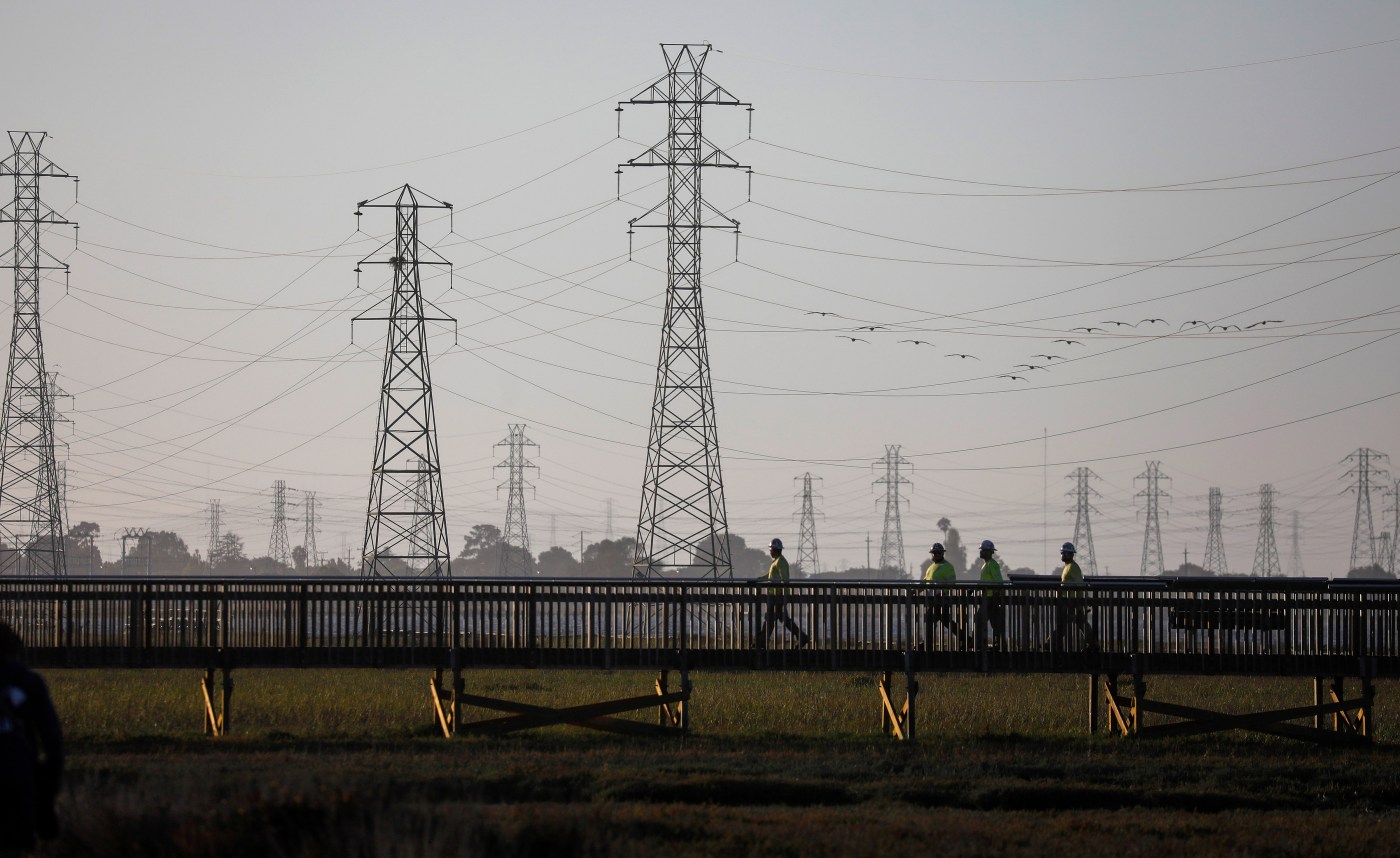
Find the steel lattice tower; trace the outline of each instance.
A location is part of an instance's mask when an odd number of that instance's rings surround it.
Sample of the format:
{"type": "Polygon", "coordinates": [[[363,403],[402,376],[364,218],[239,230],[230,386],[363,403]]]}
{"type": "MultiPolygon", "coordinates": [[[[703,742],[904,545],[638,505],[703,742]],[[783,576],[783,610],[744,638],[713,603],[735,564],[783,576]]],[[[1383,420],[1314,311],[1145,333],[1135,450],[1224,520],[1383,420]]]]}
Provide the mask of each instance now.
{"type": "Polygon", "coordinates": [[[530,573],[531,552],[524,498],[526,488],[533,488],[524,475],[527,469],[539,469],[526,457],[525,447],[539,447],[525,436],[525,424],[509,424],[508,436],[496,445],[508,447],[507,459],[495,467],[508,469],[508,481],[497,488],[506,487],[508,491],[507,511],[499,555],[499,574],[506,577],[526,576],[530,573]]]}
{"type": "Polygon", "coordinates": [[[1396,479],[1386,494],[1389,500],[1389,507],[1385,510],[1384,514],[1391,523],[1390,538],[1387,551],[1382,560],[1386,571],[1397,575],[1397,542],[1400,542],[1400,479],[1396,479]]]}
{"type": "Polygon", "coordinates": [[[40,248],[42,230],[71,223],[40,200],[40,179],[71,177],[40,152],[46,132],[8,132],[13,152],[0,162],[0,176],[14,176],[16,195],[10,204],[0,209],[0,223],[14,224],[14,245],[9,267],[15,271],[14,314],[3,404],[0,408],[0,548],[0,576],[22,574],[52,577],[66,576],[64,520],[56,459],[51,395],[43,351],[40,304],[40,280],[42,271],[69,269],[40,248]]]}
{"type": "Polygon", "coordinates": [[[304,504],[305,508],[303,542],[303,548],[308,568],[314,568],[319,566],[319,553],[317,545],[317,498],[315,492],[304,492],[304,504]]]}
{"type": "Polygon", "coordinates": [[[1281,564],[1276,545],[1274,526],[1274,501],[1275,491],[1272,484],[1261,484],[1259,491],[1259,533],[1252,574],[1257,577],[1273,577],[1281,574],[1281,564]]]}
{"type": "Polygon", "coordinates": [[[1389,459],[1386,455],[1367,448],[1361,448],[1343,459],[1342,463],[1355,462],[1354,466],[1345,474],[1344,478],[1356,477],[1356,484],[1345,491],[1356,492],[1357,502],[1348,570],[1376,564],[1371,499],[1371,492],[1377,488],[1376,483],[1387,479],[1386,470],[1375,462],[1389,459]]]}
{"type": "Polygon", "coordinates": [[[667,237],[667,289],[633,566],[638,577],[659,577],[670,571],[706,577],[732,577],[732,569],[722,475],[701,290],[701,238],[703,229],[717,227],[738,230],[738,224],[704,201],[700,181],[705,167],[744,168],[702,135],[702,107],[744,105],[703,73],[710,45],[662,44],[667,73],[625,104],[666,104],[669,112],[667,137],[622,166],[666,167],[668,195],[648,212],[629,221],[629,236],[638,228],[665,228],[667,237]],[[705,224],[712,216],[723,223],[705,224]]]}
{"type": "Polygon", "coordinates": [[[1077,550],[1076,559],[1084,572],[1091,575],[1098,575],[1091,526],[1091,514],[1099,511],[1092,505],[1091,496],[1101,496],[1092,486],[1090,481],[1100,479],[1097,474],[1087,467],[1079,467],[1066,477],[1075,481],[1075,490],[1065,495],[1075,497],[1075,507],[1071,510],[1075,515],[1073,542],[1077,550]]]}
{"type": "Polygon", "coordinates": [[[375,253],[393,248],[388,259],[363,259],[355,271],[365,264],[385,264],[392,269],[392,287],[386,315],[360,315],[357,320],[387,321],[388,327],[366,525],[361,558],[361,574],[366,577],[450,577],[450,558],[428,349],[428,322],[456,322],[423,298],[419,266],[449,264],[419,240],[420,209],[451,209],[450,205],[406,185],[357,206],[356,216],[365,208],[392,208],[395,212],[395,235],[375,253]],[[425,315],[425,304],[439,315],[425,315]],[[426,480],[426,499],[419,482],[426,480]]]}
{"type": "MultiPolygon", "coordinates": [[[[58,384],[58,371],[48,371],[47,375],[48,379],[47,421],[55,430],[55,460],[57,472],[59,521],[59,532],[66,535],[69,521],[67,501],[68,474],[67,470],[68,446],[66,442],[57,440],[57,427],[59,423],[71,423],[72,421],[60,412],[57,404],[59,399],[71,396],[58,384]],[[57,452],[60,445],[63,449],[63,456],[59,457],[57,452]]],[[[30,534],[30,544],[34,544],[45,538],[40,528],[40,522],[36,519],[30,534]]]]}
{"type": "Polygon", "coordinates": [[[1291,513],[1291,552],[1289,568],[1289,575],[1295,577],[1303,577],[1305,574],[1301,551],[1299,518],[1299,514],[1296,510],[1291,513]]]}
{"type": "Polygon", "coordinates": [[[820,572],[815,520],[814,498],[813,481],[821,481],[821,477],[814,477],[809,472],[793,479],[802,481],[799,539],[797,557],[797,565],[804,576],[810,577],[820,572]]]}
{"type": "Polygon", "coordinates": [[[208,503],[209,532],[208,537],[207,562],[212,569],[220,561],[220,545],[222,534],[222,521],[221,500],[211,499],[208,503]]]}
{"type": "Polygon", "coordinates": [[[905,557],[900,510],[901,503],[907,503],[901,494],[901,486],[913,484],[900,474],[901,467],[908,466],[912,469],[911,463],[900,455],[901,445],[887,445],[883,459],[875,461],[874,466],[885,466],[885,475],[872,483],[885,486],[884,507],[884,521],[880,552],[880,569],[894,568],[902,573],[906,572],[905,557]]]}
{"type": "Polygon", "coordinates": [[[273,486],[273,512],[272,527],[269,544],[268,556],[281,565],[288,566],[291,561],[286,519],[286,482],[282,480],[275,480],[273,486]]]}
{"type": "Polygon", "coordinates": [[[1209,491],[1208,510],[1208,534],[1204,558],[1204,570],[1219,575],[1228,574],[1228,565],[1223,544],[1222,527],[1223,512],[1221,490],[1217,487],[1211,487],[1209,491]]]}
{"type": "Polygon", "coordinates": [[[614,538],[613,518],[613,498],[608,498],[605,502],[605,531],[606,539],[611,540],[614,538]]]}
{"type": "Polygon", "coordinates": [[[1147,486],[1136,495],[1146,500],[1144,515],[1146,521],[1140,575],[1144,577],[1157,576],[1164,573],[1164,562],[1160,529],[1160,498],[1171,497],[1160,486],[1162,480],[1170,481],[1170,477],[1163,477],[1160,472],[1160,461],[1149,461],[1145,472],[1137,476],[1135,480],[1144,480],[1147,486]]]}

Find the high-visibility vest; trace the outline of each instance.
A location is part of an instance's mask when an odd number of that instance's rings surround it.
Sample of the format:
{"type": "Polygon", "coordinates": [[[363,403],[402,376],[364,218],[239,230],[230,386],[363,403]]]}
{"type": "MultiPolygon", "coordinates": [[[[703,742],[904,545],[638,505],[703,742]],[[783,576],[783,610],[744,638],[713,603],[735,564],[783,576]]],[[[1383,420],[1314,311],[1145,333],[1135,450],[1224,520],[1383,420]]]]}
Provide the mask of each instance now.
{"type": "Polygon", "coordinates": [[[942,562],[931,564],[925,572],[924,582],[950,583],[956,581],[956,573],[953,566],[947,560],[942,561],[942,562]]]}
{"type": "Polygon", "coordinates": [[[1003,583],[1000,564],[994,558],[990,558],[984,561],[981,571],[980,581],[984,582],[1003,583]]]}
{"type": "MultiPolygon", "coordinates": [[[[789,565],[786,559],[780,554],[771,562],[766,578],[770,581],[781,581],[786,582],[789,578],[789,565]]],[[[768,591],[770,596],[786,595],[790,590],[786,585],[780,586],[769,586],[768,591]]]]}
{"type": "Polygon", "coordinates": [[[1062,571],[1061,580],[1062,585],[1079,584],[1083,584],[1084,580],[1082,571],[1080,567],[1075,561],[1071,560],[1065,564],[1062,571]]]}

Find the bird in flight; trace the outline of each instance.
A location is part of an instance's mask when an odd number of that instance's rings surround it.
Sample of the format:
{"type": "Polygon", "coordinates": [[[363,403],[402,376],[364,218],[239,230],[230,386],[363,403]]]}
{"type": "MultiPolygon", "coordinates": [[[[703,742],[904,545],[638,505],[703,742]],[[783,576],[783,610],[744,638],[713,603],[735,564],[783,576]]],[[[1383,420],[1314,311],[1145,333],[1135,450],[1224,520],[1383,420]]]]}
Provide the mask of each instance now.
{"type": "Polygon", "coordinates": [[[1191,320],[1182,324],[1179,330],[1183,329],[1189,326],[1195,327],[1196,326],[1206,325],[1207,323],[1203,320],[1191,320]]]}
{"type": "Polygon", "coordinates": [[[1086,333],[1101,332],[1106,332],[1106,330],[1101,328],[1091,327],[1078,327],[1070,330],[1074,331],[1082,331],[1086,333]]]}
{"type": "Polygon", "coordinates": [[[833,312],[821,311],[808,311],[804,314],[808,315],[831,316],[838,315],[833,312]]]}
{"type": "Polygon", "coordinates": [[[1219,330],[1223,331],[1227,331],[1233,328],[1233,329],[1237,331],[1241,330],[1239,326],[1235,325],[1230,325],[1213,325],[1209,326],[1209,331],[1219,330]]]}
{"type": "Polygon", "coordinates": [[[1076,345],[1083,346],[1082,342],[1076,340],[1066,339],[1057,339],[1052,342],[1059,343],[1063,343],[1067,345],[1076,345]]]}
{"type": "MultiPolygon", "coordinates": [[[[1166,320],[1159,318],[1150,318],[1142,320],[1137,324],[1139,325],[1145,323],[1158,323],[1167,324],[1166,320]]],[[[1138,325],[1133,325],[1135,327],[1138,325]]]]}
{"type": "Polygon", "coordinates": [[[1033,357],[1046,359],[1047,361],[1060,360],[1066,360],[1061,356],[1056,355],[1040,354],[1036,354],[1038,355],[1033,355],[1033,357]]]}
{"type": "Polygon", "coordinates": [[[1048,371],[1047,367],[1034,365],[1024,364],[1018,364],[1015,368],[1022,368],[1028,370],[1039,370],[1048,371]]]}
{"type": "Polygon", "coordinates": [[[1102,324],[1107,324],[1122,327],[1127,327],[1134,326],[1132,324],[1120,321],[1107,320],[1100,323],[1102,324]]]}
{"type": "Polygon", "coordinates": [[[1011,380],[1016,380],[1027,381],[1027,379],[1023,377],[1015,375],[1000,375],[996,378],[1003,378],[1011,380]]]}
{"type": "Polygon", "coordinates": [[[1282,320],[1263,320],[1244,327],[1246,331],[1256,327],[1265,326],[1269,324],[1276,324],[1281,323],[1282,320]]]}
{"type": "Polygon", "coordinates": [[[853,343],[857,342],[866,343],[868,344],[869,341],[864,339],[850,336],[842,335],[837,335],[841,338],[849,340],[853,343]]]}
{"type": "Polygon", "coordinates": [[[864,326],[855,328],[855,330],[862,331],[866,331],[887,330],[886,326],[876,325],[871,325],[869,326],[864,326]]]}
{"type": "Polygon", "coordinates": [[[965,359],[969,358],[981,360],[975,356],[968,354],[952,353],[945,356],[950,357],[956,357],[961,359],[965,359]]]}
{"type": "Polygon", "coordinates": [[[910,343],[918,345],[933,345],[932,343],[925,341],[913,339],[908,339],[897,341],[900,343],[910,343]]]}

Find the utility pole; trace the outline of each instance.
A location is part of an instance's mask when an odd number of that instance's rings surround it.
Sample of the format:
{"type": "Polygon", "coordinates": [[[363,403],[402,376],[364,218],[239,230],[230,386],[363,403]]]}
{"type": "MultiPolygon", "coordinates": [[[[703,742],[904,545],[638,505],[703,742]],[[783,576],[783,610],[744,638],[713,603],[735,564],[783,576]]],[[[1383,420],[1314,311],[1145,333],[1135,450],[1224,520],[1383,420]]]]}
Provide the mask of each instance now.
{"type": "Polygon", "coordinates": [[[1164,497],[1171,497],[1160,486],[1162,480],[1170,481],[1170,477],[1163,477],[1160,472],[1160,461],[1147,461],[1147,470],[1134,479],[1146,481],[1145,488],[1135,496],[1145,499],[1145,516],[1146,522],[1140,571],[1142,577],[1158,576],[1164,573],[1164,566],[1160,527],[1160,500],[1164,497]]]}
{"type": "Polygon", "coordinates": [[[525,436],[525,424],[509,424],[508,436],[495,446],[507,446],[507,458],[495,468],[507,468],[507,481],[497,488],[506,487],[508,491],[507,512],[499,556],[499,574],[505,577],[525,576],[531,572],[532,560],[524,500],[525,488],[535,488],[525,479],[525,470],[533,468],[538,472],[538,467],[526,458],[525,447],[539,447],[525,436]]]}
{"type": "Polygon", "coordinates": [[[215,569],[222,558],[221,553],[222,521],[221,501],[217,499],[211,499],[208,503],[208,511],[209,529],[207,553],[207,562],[211,571],[215,569]]]}
{"type": "Polygon", "coordinates": [[[1376,564],[1371,499],[1371,493],[1388,478],[1385,468],[1377,463],[1388,460],[1388,456],[1368,448],[1360,448],[1343,459],[1341,463],[1352,462],[1356,463],[1342,478],[1355,478],[1356,483],[1345,491],[1355,492],[1357,500],[1348,570],[1376,564]]]}
{"type": "Polygon", "coordinates": [[[290,550],[286,522],[286,482],[282,480],[275,480],[273,486],[273,510],[272,525],[268,552],[268,556],[283,567],[290,565],[290,550]]]}
{"type": "Polygon", "coordinates": [[[1281,566],[1275,540],[1273,512],[1275,491],[1272,484],[1261,484],[1259,491],[1259,533],[1252,574],[1257,577],[1273,577],[1281,574],[1281,566]]]}
{"type": "Polygon", "coordinates": [[[884,504],[884,524],[882,534],[880,558],[880,569],[904,570],[906,565],[900,513],[901,503],[908,503],[901,495],[901,486],[913,484],[899,472],[902,466],[908,466],[912,471],[912,464],[900,454],[901,445],[886,445],[886,451],[883,458],[873,463],[873,467],[884,466],[885,470],[884,476],[874,481],[872,485],[883,485],[885,489],[884,504]]]}
{"type": "Polygon", "coordinates": [[[644,214],[629,221],[629,238],[639,228],[663,228],[667,237],[667,289],[633,566],[637,577],[658,577],[687,571],[702,578],[732,578],[732,568],[716,420],[701,291],[701,237],[704,229],[716,227],[738,231],[738,224],[704,201],[700,182],[705,167],[744,168],[702,135],[702,113],[705,106],[746,106],[703,73],[709,44],[662,44],[668,72],[625,104],[668,106],[667,137],[620,166],[666,168],[668,196],[644,214]],[[708,224],[704,221],[716,218],[723,223],[708,224]]]}
{"type": "Polygon", "coordinates": [[[557,514],[550,514],[550,547],[552,548],[560,545],[557,538],[557,514]]]}
{"type": "Polygon", "coordinates": [[[308,569],[313,569],[320,566],[319,555],[317,544],[317,501],[316,492],[304,492],[305,517],[304,522],[303,549],[305,553],[305,559],[308,569]]]}
{"type": "Polygon", "coordinates": [[[810,577],[820,572],[815,521],[814,498],[819,497],[813,493],[813,481],[822,481],[808,472],[794,479],[802,482],[799,534],[798,556],[798,566],[805,577],[810,577]]]}
{"type": "Polygon", "coordinates": [[[1073,540],[1077,552],[1076,559],[1084,571],[1093,576],[1098,574],[1091,526],[1091,514],[1100,512],[1092,505],[1091,498],[1100,496],[1089,481],[1101,479],[1088,467],[1079,467],[1066,477],[1075,481],[1075,490],[1065,494],[1075,497],[1075,505],[1073,509],[1075,520],[1073,540]]]}
{"type": "Polygon", "coordinates": [[[1291,553],[1289,569],[1290,576],[1301,577],[1305,575],[1300,544],[1299,513],[1295,509],[1291,516],[1291,553]]]}
{"type": "Polygon", "coordinates": [[[416,577],[450,578],[450,558],[428,347],[428,322],[455,322],[422,295],[420,266],[450,264],[419,240],[419,221],[421,209],[452,209],[450,205],[406,185],[357,206],[356,217],[366,208],[392,208],[395,213],[395,235],[376,252],[391,250],[388,259],[363,259],[355,269],[358,274],[366,264],[391,266],[393,284],[386,315],[360,315],[356,321],[388,321],[372,474],[361,562],[361,575],[370,578],[416,577]],[[426,499],[418,485],[426,480],[426,499]],[[425,315],[426,304],[437,315],[425,315]]]}
{"type": "Polygon", "coordinates": [[[613,520],[613,498],[608,498],[605,502],[605,519],[606,525],[605,527],[606,539],[611,540],[614,538],[613,520]]]}
{"type": "Polygon", "coordinates": [[[73,178],[40,152],[46,132],[13,132],[9,132],[12,154],[0,161],[0,176],[13,176],[16,196],[8,206],[0,207],[0,223],[14,224],[14,245],[9,266],[14,272],[13,323],[3,403],[0,407],[0,576],[24,574],[48,577],[66,576],[65,533],[56,456],[51,393],[44,357],[41,327],[40,277],[42,271],[70,269],[41,248],[41,232],[49,226],[74,225],[40,200],[41,178],[73,178]]]}
{"type": "Polygon", "coordinates": [[[1222,525],[1223,514],[1222,493],[1218,487],[1211,487],[1209,491],[1208,510],[1208,534],[1205,552],[1204,567],[1207,572],[1218,575],[1228,574],[1228,565],[1223,544],[1222,525]]]}
{"type": "Polygon", "coordinates": [[[871,558],[871,537],[869,532],[867,532],[866,541],[866,557],[867,561],[866,566],[867,569],[873,568],[871,558]]]}

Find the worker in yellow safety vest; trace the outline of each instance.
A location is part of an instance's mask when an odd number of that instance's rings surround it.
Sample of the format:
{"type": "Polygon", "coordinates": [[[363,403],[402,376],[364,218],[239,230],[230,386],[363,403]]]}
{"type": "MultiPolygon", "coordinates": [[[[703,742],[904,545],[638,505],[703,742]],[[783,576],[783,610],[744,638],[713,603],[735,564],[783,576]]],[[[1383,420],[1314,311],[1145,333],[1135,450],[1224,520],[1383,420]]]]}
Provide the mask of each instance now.
{"type": "Polygon", "coordinates": [[[786,583],[789,579],[789,563],[782,554],[783,546],[781,539],[775,538],[770,542],[770,555],[772,559],[767,575],[757,580],[769,582],[766,595],[767,608],[761,634],[754,642],[754,648],[763,649],[780,620],[791,635],[797,638],[799,648],[809,644],[809,635],[800,629],[788,613],[785,606],[790,590],[786,583]]]}
{"type": "MultiPolygon", "coordinates": [[[[922,649],[931,650],[935,649],[934,636],[934,623],[940,623],[946,626],[953,632],[954,641],[962,642],[964,635],[960,612],[951,593],[945,592],[929,592],[925,615],[925,634],[922,649]]],[[[945,547],[940,543],[934,543],[930,549],[931,561],[925,572],[924,579],[925,584],[946,585],[957,582],[955,568],[945,558],[945,547]]]]}
{"type": "MultiPolygon", "coordinates": [[[[1064,594],[1058,603],[1055,647],[1057,652],[1066,652],[1071,627],[1080,631],[1085,642],[1085,651],[1092,652],[1098,649],[1097,635],[1087,616],[1087,607],[1081,601],[1082,593],[1073,592],[1064,594]]],[[[1082,569],[1075,560],[1076,549],[1073,543],[1065,542],[1061,550],[1061,559],[1064,564],[1061,573],[1061,588],[1081,588],[1085,587],[1082,569]]]]}
{"type": "MultiPolygon", "coordinates": [[[[990,626],[999,641],[1004,639],[1004,606],[994,591],[989,590],[983,597],[983,605],[979,608],[977,619],[980,625],[985,620],[990,626]]],[[[982,563],[979,579],[982,583],[991,586],[1004,584],[1000,564],[995,556],[996,548],[993,542],[988,539],[981,542],[979,553],[982,563]]]]}

